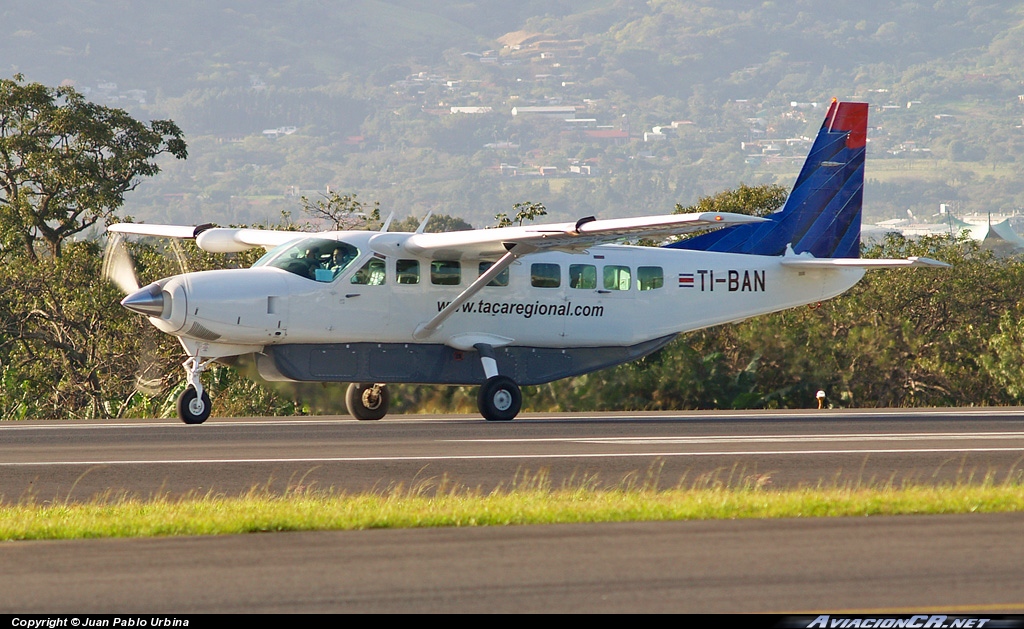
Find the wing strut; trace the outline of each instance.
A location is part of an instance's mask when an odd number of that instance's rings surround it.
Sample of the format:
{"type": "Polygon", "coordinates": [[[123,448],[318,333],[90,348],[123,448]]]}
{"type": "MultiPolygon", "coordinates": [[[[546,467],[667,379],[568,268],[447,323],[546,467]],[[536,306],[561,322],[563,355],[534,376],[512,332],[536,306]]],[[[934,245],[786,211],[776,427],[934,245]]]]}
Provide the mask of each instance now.
{"type": "Polygon", "coordinates": [[[534,252],[537,248],[529,245],[521,244],[515,244],[510,247],[507,252],[483,274],[460,294],[449,304],[429,321],[418,326],[412,336],[419,341],[430,337],[441,326],[443,322],[461,307],[464,303],[514,262],[519,257],[534,252]]]}

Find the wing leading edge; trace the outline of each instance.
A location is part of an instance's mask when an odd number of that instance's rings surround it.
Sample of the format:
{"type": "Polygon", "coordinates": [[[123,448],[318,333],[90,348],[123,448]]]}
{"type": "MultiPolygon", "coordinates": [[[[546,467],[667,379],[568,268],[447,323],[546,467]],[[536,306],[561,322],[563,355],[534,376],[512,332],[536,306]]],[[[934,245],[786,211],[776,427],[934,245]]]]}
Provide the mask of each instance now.
{"type": "Polygon", "coordinates": [[[201,249],[215,253],[229,253],[242,251],[259,246],[271,248],[309,235],[303,232],[276,230],[266,230],[247,228],[220,228],[207,224],[196,226],[189,226],[131,223],[118,223],[107,227],[108,232],[134,235],[163,237],[179,239],[194,239],[201,249]]]}

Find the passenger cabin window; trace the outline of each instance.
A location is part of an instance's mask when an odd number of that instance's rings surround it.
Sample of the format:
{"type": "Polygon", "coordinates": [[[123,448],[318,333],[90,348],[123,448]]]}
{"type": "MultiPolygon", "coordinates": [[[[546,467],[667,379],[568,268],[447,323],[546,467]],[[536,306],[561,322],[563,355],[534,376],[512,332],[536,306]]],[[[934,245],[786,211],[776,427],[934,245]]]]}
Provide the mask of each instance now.
{"type": "Polygon", "coordinates": [[[652,266],[640,266],[637,270],[637,281],[639,290],[642,291],[658,289],[664,287],[664,277],[662,267],[652,266]]]}
{"type": "Polygon", "coordinates": [[[531,283],[533,287],[550,288],[559,288],[561,277],[560,265],[551,263],[534,263],[531,267],[531,283]]]}
{"type": "Polygon", "coordinates": [[[597,273],[596,266],[588,264],[573,264],[569,266],[570,288],[583,289],[597,289],[597,273]]]}
{"type": "Polygon", "coordinates": [[[282,269],[309,279],[324,282],[332,281],[345,271],[359,255],[359,250],[350,244],[339,241],[320,238],[305,238],[285,244],[271,250],[257,261],[252,267],[268,266],[282,269]]]}
{"type": "Polygon", "coordinates": [[[398,284],[418,284],[420,279],[420,268],[418,260],[400,260],[396,260],[396,280],[398,284]]]}
{"type": "Polygon", "coordinates": [[[351,278],[351,283],[356,284],[372,286],[377,286],[384,285],[386,281],[386,262],[384,259],[373,257],[364,264],[351,278]]]}
{"type": "Polygon", "coordinates": [[[443,260],[435,260],[431,262],[431,283],[437,285],[458,285],[461,281],[461,265],[459,261],[443,260]]]}
{"type": "MultiPolygon", "coordinates": [[[[505,267],[495,278],[488,282],[487,286],[508,286],[509,280],[509,269],[505,267]]],[[[482,275],[495,263],[492,262],[479,262],[479,274],[482,275]]]]}
{"type": "Polygon", "coordinates": [[[631,275],[629,266],[609,265],[604,267],[603,272],[603,287],[607,290],[619,290],[626,291],[630,289],[631,281],[631,275]]]}

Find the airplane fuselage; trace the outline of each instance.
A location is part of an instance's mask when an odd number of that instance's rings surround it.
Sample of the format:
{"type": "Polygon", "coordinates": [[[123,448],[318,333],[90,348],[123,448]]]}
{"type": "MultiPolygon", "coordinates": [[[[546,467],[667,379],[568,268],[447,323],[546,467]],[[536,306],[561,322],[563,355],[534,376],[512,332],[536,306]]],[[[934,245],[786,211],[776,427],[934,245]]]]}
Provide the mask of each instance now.
{"type": "MultiPolygon", "coordinates": [[[[169,303],[160,317],[150,317],[155,326],[179,337],[189,350],[202,345],[204,355],[229,355],[263,351],[265,347],[289,345],[390,344],[433,345],[468,351],[480,342],[497,347],[542,348],[617,348],[635,346],[673,335],[830,298],[847,290],[864,275],[859,268],[795,269],[781,265],[782,258],[620,245],[597,245],[582,253],[539,252],[513,262],[506,272],[466,300],[429,337],[416,339],[413,331],[439,313],[489,266],[494,260],[418,257],[408,254],[383,255],[372,231],[318,234],[312,243],[343,242],[352,250],[352,258],[339,274],[295,268],[290,261],[307,246],[302,243],[279,246],[253,268],[188,273],[160,281],[169,303]]],[[[388,234],[388,253],[395,250],[401,234],[388,234]]]]}

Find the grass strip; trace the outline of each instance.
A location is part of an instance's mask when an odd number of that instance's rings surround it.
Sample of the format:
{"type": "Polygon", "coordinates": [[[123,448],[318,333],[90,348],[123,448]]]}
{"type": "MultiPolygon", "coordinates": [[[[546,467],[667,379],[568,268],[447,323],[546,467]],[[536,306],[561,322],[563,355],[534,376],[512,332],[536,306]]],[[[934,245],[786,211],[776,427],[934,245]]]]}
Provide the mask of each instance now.
{"type": "Polygon", "coordinates": [[[431,527],[499,526],[540,524],[764,518],[879,516],[883,515],[1024,512],[1024,485],[1019,478],[999,483],[992,480],[943,486],[905,484],[901,486],[771,489],[752,483],[734,487],[697,487],[657,490],[640,487],[601,488],[584,483],[576,487],[550,488],[542,482],[486,493],[462,487],[402,488],[356,494],[306,489],[277,494],[255,489],[236,497],[209,495],[142,499],[125,496],[99,496],[87,502],[31,501],[0,507],[0,541],[237,534],[262,532],[431,527]]]}

